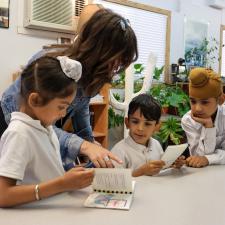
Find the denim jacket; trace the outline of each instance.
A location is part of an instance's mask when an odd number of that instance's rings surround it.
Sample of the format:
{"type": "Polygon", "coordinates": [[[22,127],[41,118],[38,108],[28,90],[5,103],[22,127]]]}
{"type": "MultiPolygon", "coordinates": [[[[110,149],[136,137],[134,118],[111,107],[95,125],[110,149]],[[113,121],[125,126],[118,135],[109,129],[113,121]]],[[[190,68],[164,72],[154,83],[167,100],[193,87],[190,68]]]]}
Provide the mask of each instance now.
{"type": "MultiPolygon", "coordinates": [[[[54,126],[54,129],[59,139],[61,156],[64,163],[69,159],[75,159],[79,153],[80,147],[84,139],[89,141],[93,141],[94,139],[92,134],[92,130],[90,124],[90,118],[89,107],[90,97],[85,96],[82,88],[78,87],[77,93],[75,98],[72,104],[68,108],[67,117],[72,117],[74,132],[76,134],[69,133],[61,129],[54,126]]],[[[7,124],[10,122],[11,114],[12,112],[19,111],[19,106],[20,84],[20,77],[3,93],[1,101],[1,105],[7,124]]]]}

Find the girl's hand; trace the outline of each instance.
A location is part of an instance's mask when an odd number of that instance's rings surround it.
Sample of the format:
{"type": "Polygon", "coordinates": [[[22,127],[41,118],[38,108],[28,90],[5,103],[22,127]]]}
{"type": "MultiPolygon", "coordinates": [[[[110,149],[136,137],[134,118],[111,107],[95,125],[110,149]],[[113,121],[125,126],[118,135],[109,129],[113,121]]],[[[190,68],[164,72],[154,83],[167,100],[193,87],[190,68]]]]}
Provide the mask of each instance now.
{"type": "Polygon", "coordinates": [[[192,114],[191,115],[192,119],[201,124],[205,127],[208,128],[212,128],[214,125],[211,117],[207,118],[201,118],[196,116],[192,114]]]}
{"type": "Polygon", "coordinates": [[[87,186],[91,185],[92,182],[94,177],[94,169],[84,169],[83,167],[79,167],[77,168],[73,168],[64,174],[64,176],[62,176],[62,185],[63,191],[70,191],[87,187],[87,186]]]}
{"type": "Polygon", "coordinates": [[[143,165],[137,169],[133,171],[132,175],[135,177],[142,176],[142,175],[146,175],[150,176],[158,174],[165,164],[165,162],[161,160],[158,160],[154,161],[150,161],[147,163],[143,165]]]}
{"type": "Polygon", "coordinates": [[[120,164],[122,163],[122,161],[108,150],[96,144],[91,143],[87,141],[84,141],[81,146],[81,148],[80,152],[83,154],[87,155],[97,168],[103,167],[104,168],[112,168],[114,167],[112,161],[110,160],[113,160],[120,164]]]}
{"type": "Polygon", "coordinates": [[[191,156],[187,158],[186,161],[187,166],[194,167],[198,168],[207,166],[209,164],[208,159],[204,156],[191,156]]]}
{"type": "Polygon", "coordinates": [[[181,156],[173,163],[172,167],[175,168],[179,169],[184,165],[186,164],[186,161],[184,156],[181,156]]]}

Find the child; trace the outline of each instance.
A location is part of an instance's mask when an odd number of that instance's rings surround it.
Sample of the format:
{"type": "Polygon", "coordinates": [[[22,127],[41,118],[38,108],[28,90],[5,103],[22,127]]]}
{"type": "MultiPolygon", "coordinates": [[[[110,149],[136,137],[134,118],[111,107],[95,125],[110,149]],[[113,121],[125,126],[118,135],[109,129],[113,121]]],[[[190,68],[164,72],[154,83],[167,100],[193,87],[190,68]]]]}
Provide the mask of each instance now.
{"type": "Polygon", "coordinates": [[[219,105],[223,103],[222,96],[223,94],[221,80],[219,76],[216,73],[209,69],[201,68],[196,68],[191,71],[189,77],[189,93],[191,108],[191,110],[184,115],[182,119],[182,127],[184,130],[188,139],[190,155],[191,155],[186,161],[187,165],[193,167],[202,167],[206,166],[210,164],[225,164],[225,105],[219,105]]]}
{"type": "MultiPolygon", "coordinates": [[[[147,94],[140,94],[131,101],[129,105],[128,114],[128,118],[125,118],[125,122],[126,126],[129,130],[129,136],[118,143],[113,147],[112,152],[119,157],[123,162],[122,166],[115,164],[116,167],[132,168],[133,170],[132,175],[136,177],[144,175],[154,175],[159,173],[159,172],[165,164],[161,159],[160,159],[163,153],[163,150],[159,142],[151,137],[158,128],[159,122],[161,115],[161,107],[153,97],[147,94]]],[[[177,161],[175,167],[180,167],[183,163],[183,161],[177,161]]]]}
{"type": "Polygon", "coordinates": [[[77,82],[81,75],[82,68],[80,63],[65,56],[55,58],[46,56],[38,59],[31,64],[22,72],[21,79],[21,88],[20,92],[21,102],[19,112],[13,112],[9,126],[1,138],[0,147],[0,207],[9,207],[45,198],[58,193],[83,188],[91,184],[94,175],[92,170],[87,171],[82,168],[72,169],[65,174],[60,157],[59,142],[55,133],[52,127],[55,121],[65,116],[67,108],[71,103],[76,93],[77,82]]]}

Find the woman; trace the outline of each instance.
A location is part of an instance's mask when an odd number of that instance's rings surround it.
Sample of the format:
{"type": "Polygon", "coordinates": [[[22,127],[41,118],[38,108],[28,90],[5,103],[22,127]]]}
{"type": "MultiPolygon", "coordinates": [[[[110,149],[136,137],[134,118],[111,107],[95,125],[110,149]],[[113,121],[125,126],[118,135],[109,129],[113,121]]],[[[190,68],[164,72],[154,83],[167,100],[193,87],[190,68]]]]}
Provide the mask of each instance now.
{"type": "MultiPolygon", "coordinates": [[[[64,131],[60,128],[55,128],[60,144],[60,148],[62,160],[66,165],[77,157],[79,153],[87,155],[96,167],[114,167],[110,159],[120,162],[119,159],[106,149],[96,144],[90,142],[94,142],[90,124],[89,105],[90,98],[98,93],[104,84],[111,82],[114,75],[127,68],[132,62],[136,60],[138,56],[136,35],[126,19],[108,9],[100,9],[95,13],[81,29],[79,34],[72,45],[62,49],[62,48],[44,50],[35,55],[32,60],[45,55],[56,57],[62,55],[67,56],[78,61],[82,64],[82,75],[78,85],[78,90],[75,98],[68,110],[66,118],[72,117],[75,134],[69,133],[64,131]]],[[[17,97],[20,90],[20,77],[2,94],[1,105],[7,124],[10,120],[10,113],[19,110],[19,101],[17,97]]],[[[60,121],[57,125],[62,128],[64,121],[60,121]]],[[[66,166],[67,170],[71,166],[66,166]]]]}

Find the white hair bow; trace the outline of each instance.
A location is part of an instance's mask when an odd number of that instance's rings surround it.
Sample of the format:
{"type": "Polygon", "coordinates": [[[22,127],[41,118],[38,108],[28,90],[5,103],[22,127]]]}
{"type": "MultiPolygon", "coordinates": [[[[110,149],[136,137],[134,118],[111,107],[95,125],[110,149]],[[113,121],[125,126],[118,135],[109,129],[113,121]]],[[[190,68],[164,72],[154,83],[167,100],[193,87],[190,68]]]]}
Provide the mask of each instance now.
{"type": "Polygon", "coordinates": [[[80,79],[82,72],[82,67],[81,63],[75,60],[73,60],[66,56],[58,56],[57,58],[59,61],[62,69],[66,76],[70,78],[75,80],[76,82],[80,79]]]}

